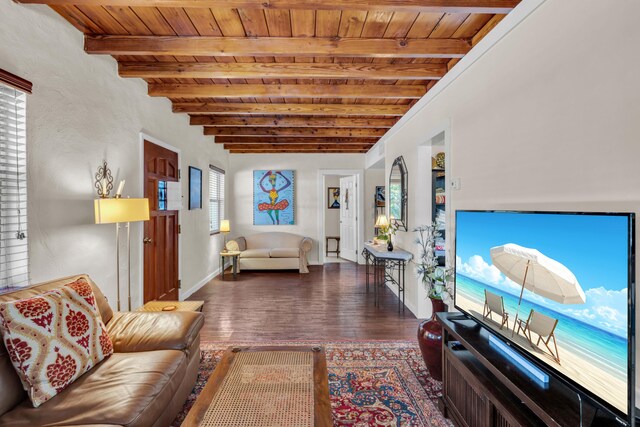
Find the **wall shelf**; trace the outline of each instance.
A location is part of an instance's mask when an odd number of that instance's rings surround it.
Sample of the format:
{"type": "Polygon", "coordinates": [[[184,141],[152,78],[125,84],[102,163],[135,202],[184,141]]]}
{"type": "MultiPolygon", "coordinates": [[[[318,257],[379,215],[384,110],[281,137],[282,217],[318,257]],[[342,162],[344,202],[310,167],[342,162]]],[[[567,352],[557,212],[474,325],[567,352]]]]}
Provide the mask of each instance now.
{"type": "Polygon", "coordinates": [[[437,168],[438,169],[432,169],[432,221],[437,221],[441,226],[439,229],[442,240],[437,242],[436,245],[442,249],[436,249],[436,254],[438,258],[438,266],[445,266],[446,262],[445,252],[444,248],[446,239],[445,230],[445,220],[446,202],[445,193],[446,185],[445,176],[446,178],[445,170],[437,168]]]}

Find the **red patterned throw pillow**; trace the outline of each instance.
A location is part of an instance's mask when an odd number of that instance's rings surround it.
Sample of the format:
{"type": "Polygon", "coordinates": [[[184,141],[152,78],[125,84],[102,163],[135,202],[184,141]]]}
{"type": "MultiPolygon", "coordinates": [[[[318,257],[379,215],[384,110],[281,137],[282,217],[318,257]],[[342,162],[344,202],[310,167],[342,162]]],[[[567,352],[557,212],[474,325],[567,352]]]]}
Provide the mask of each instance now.
{"type": "Polygon", "coordinates": [[[86,279],[81,278],[57,289],[23,300],[0,303],[0,331],[12,363],[29,395],[34,407],[39,406],[59,393],[75,380],[113,352],[113,347],[99,313],[91,286],[86,279]]]}

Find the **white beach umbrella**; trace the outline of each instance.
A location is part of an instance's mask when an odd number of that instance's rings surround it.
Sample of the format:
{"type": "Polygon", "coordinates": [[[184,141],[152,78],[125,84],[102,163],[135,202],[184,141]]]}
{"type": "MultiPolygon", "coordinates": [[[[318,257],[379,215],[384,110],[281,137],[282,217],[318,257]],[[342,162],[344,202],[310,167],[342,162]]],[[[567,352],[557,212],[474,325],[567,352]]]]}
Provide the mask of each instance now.
{"type": "Polygon", "coordinates": [[[548,257],[535,249],[523,247],[512,243],[491,248],[490,253],[493,264],[507,277],[522,286],[518,303],[518,308],[516,314],[516,323],[522,298],[523,292],[525,288],[534,293],[562,304],[582,304],[586,302],[586,297],[574,274],[565,266],[559,262],[548,257]]]}

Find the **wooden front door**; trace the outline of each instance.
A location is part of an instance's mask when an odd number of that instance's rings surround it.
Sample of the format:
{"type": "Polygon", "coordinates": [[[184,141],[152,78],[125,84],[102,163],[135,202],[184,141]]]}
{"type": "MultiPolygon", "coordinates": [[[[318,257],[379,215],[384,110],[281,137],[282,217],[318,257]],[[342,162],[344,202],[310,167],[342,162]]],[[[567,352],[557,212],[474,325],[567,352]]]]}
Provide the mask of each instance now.
{"type": "Polygon", "coordinates": [[[174,152],[144,140],[144,197],[148,198],[150,203],[150,220],[144,223],[144,303],[155,300],[179,300],[178,241],[178,235],[179,231],[177,210],[167,210],[166,185],[167,181],[179,181],[178,155],[174,152]]]}

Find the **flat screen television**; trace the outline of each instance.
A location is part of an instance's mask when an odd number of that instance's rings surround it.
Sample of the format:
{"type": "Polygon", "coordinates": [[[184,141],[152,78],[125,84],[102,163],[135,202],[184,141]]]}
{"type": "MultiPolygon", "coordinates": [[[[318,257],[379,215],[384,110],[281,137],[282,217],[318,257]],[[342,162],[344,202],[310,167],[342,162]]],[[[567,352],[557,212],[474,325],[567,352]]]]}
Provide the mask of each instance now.
{"type": "Polygon", "coordinates": [[[634,213],[580,213],[491,211],[456,211],[455,240],[456,261],[454,301],[457,309],[479,322],[530,360],[631,424],[634,411],[634,314],[635,284],[634,213]]]}

